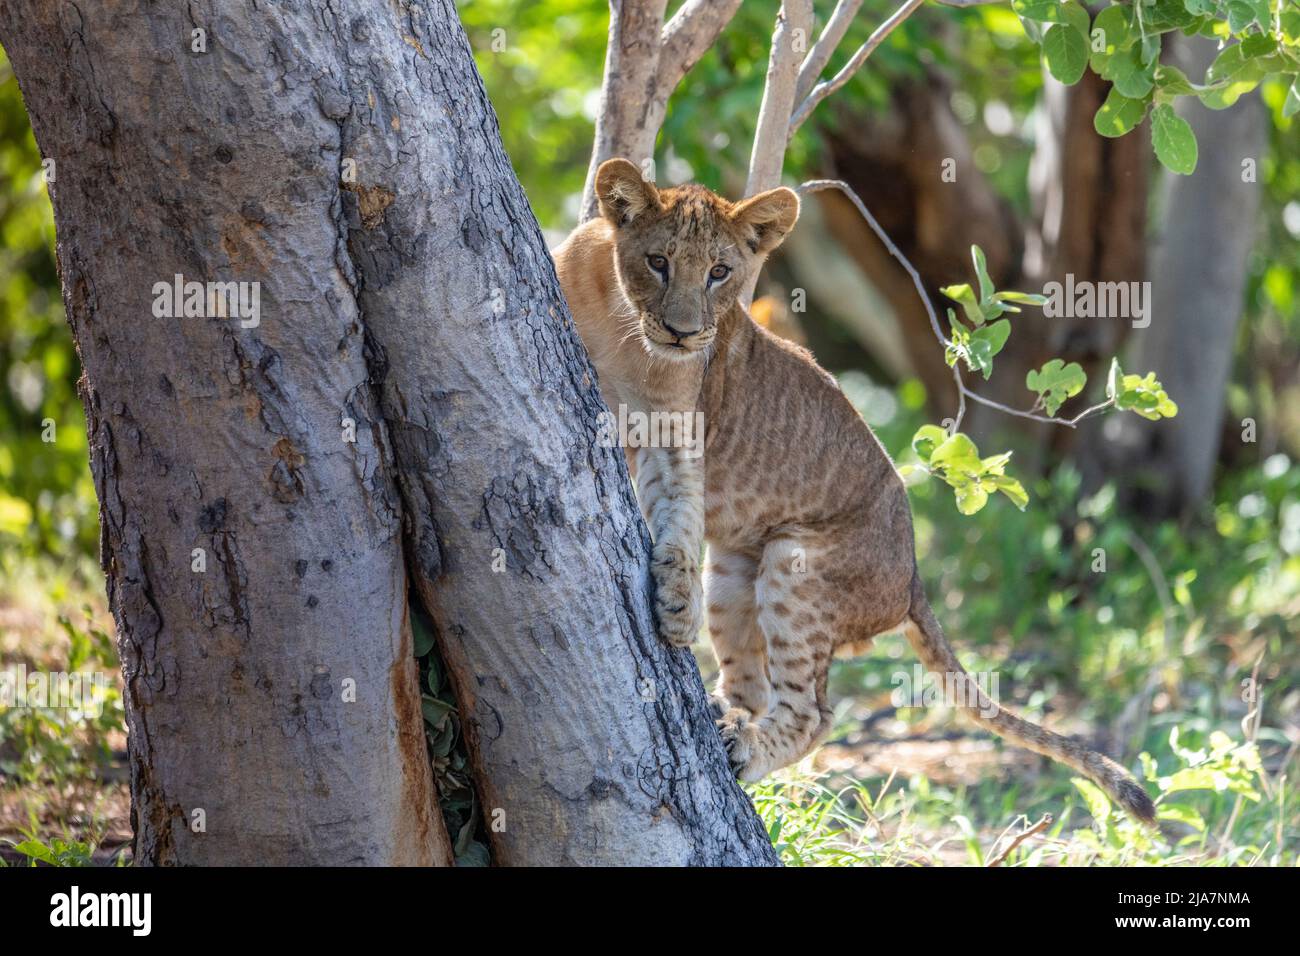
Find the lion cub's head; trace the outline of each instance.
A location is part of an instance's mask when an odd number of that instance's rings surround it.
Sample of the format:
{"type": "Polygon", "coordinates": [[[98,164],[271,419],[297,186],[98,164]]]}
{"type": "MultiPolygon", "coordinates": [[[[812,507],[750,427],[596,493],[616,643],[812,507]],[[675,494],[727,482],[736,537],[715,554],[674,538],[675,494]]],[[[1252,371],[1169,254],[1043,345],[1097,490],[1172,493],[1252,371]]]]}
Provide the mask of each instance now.
{"type": "Polygon", "coordinates": [[[615,228],[616,266],[620,287],[638,315],[647,348],[665,355],[685,355],[706,349],[717,333],[717,318],[736,302],[750,276],[796,223],[800,202],[792,189],[778,188],[734,204],[701,186],[690,185],[660,190],[643,179],[638,168],[626,159],[614,159],[603,163],[596,174],[596,191],[602,216],[615,228]]]}

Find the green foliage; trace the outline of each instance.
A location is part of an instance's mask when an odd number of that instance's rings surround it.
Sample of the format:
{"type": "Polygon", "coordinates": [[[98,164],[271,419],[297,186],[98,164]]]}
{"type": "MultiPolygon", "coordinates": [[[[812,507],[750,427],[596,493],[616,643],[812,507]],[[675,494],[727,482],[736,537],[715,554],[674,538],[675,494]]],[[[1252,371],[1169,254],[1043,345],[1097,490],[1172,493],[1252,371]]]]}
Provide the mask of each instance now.
{"type": "Polygon", "coordinates": [[[457,866],[487,866],[491,860],[483,835],[484,822],[470,776],[467,751],[462,734],[460,716],[437,649],[431,621],[413,605],[411,616],[415,655],[419,663],[422,709],[424,728],[443,817],[450,836],[457,866]]]}
{"type": "Polygon", "coordinates": [[[27,554],[93,548],[96,540],[96,514],[83,415],[75,389],[79,369],[63,314],[54,255],[54,225],[40,158],[9,64],[0,50],[0,437],[0,574],[4,573],[5,555],[19,550],[27,554]]]}
{"type": "MultiPolygon", "coordinates": [[[[1011,323],[1000,316],[1021,311],[1013,303],[1041,306],[1047,301],[1043,295],[997,291],[988,273],[985,256],[979,246],[971,246],[977,289],[965,283],[943,287],[942,293],[960,304],[970,325],[963,324],[950,308],[947,312],[952,334],[945,344],[945,358],[949,367],[964,359],[969,370],[981,372],[986,380],[991,376],[994,357],[1004,348],[1011,331],[1011,323]]],[[[970,515],[982,510],[992,492],[1001,491],[1023,510],[1029,499],[1020,483],[1003,472],[1011,453],[981,458],[972,439],[958,431],[959,419],[950,432],[933,425],[922,426],[912,438],[912,447],[926,473],[938,477],[953,488],[960,513],[970,515]]],[[[1177,415],[1177,407],[1153,376],[1122,375],[1117,359],[1113,361],[1107,387],[1107,401],[1082,413],[1078,418],[1113,407],[1132,411],[1151,420],[1177,415]]],[[[1026,386],[1039,397],[1028,415],[1043,409],[1053,418],[1066,400],[1083,392],[1087,377],[1080,365],[1054,358],[1026,375],[1026,386]]],[[[903,474],[910,474],[913,469],[905,465],[903,474]]]]}
{"type": "Polygon", "coordinates": [[[1072,85],[1081,79],[1087,67],[1089,58],[1089,16],[1087,10],[1073,0],[1058,5],[1054,12],[1059,14],[1060,20],[1047,28],[1043,36],[1042,49],[1049,70],[1056,79],[1068,85],[1072,85]]]}
{"type": "Polygon", "coordinates": [[[981,510],[992,493],[1001,491],[1019,508],[1023,509],[1028,501],[1028,496],[1019,481],[1005,474],[1005,467],[1011,457],[1011,452],[981,458],[974,442],[966,435],[960,432],[950,435],[938,426],[926,425],[917,430],[911,446],[927,472],[953,487],[958,511],[969,516],[981,510]]]}
{"type": "MultiPolygon", "coordinates": [[[[0,707],[0,774],[24,786],[49,784],[57,786],[82,785],[94,780],[99,770],[110,762],[112,754],[109,737],[124,727],[123,708],[120,691],[109,682],[93,708],[85,711],[61,707],[0,707]]],[[[66,616],[59,617],[59,625],[69,644],[65,660],[43,662],[42,671],[104,675],[105,679],[117,672],[118,660],[112,637],[92,624],[90,607],[85,608],[85,625],[79,625],[66,616]]]]}
{"type": "Polygon", "coordinates": [[[29,866],[45,865],[59,867],[92,867],[92,849],[88,843],[77,841],[68,841],[58,838],[53,838],[48,845],[36,839],[29,839],[12,845],[15,850],[28,858],[29,866]]]}
{"type": "Polygon", "coordinates": [[[1086,376],[1081,366],[1074,362],[1066,364],[1060,359],[1051,359],[1039,370],[1031,370],[1026,376],[1026,387],[1039,394],[1039,402],[1049,415],[1054,416],[1064,402],[1082,391],[1086,382],[1086,376]]]}
{"type": "Polygon", "coordinates": [[[959,321],[952,309],[947,311],[952,334],[946,347],[945,359],[950,367],[963,359],[970,370],[981,372],[987,380],[992,372],[993,358],[1002,350],[1011,333],[1011,323],[1000,316],[1021,311],[1015,304],[1043,305],[1046,300],[1043,296],[1009,291],[997,292],[988,274],[985,256],[979,246],[972,246],[972,256],[977,278],[978,292],[966,283],[944,287],[941,292],[961,305],[971,328],[959,321]]]}
{"type": "MultiPolygon", "coordinates": [[[[852,741],[870,739],[871,767],[900,768],[899,783],[861,825],[871,838],[864,851],[892,862],[957,863],[953,845],[963,846],[965,862],[978,864],[990,856],[998,834],[1021,814],[1032,820],[1051,812],[1057,818],[1045,838],[1028,840],[1005,864],[1022,865],[1294,865],[1300,840],[1300,806],[1284,776],[1295,777],[1294,754],[1286,730],[1300,692],[1300,647],[1294,626],[1294,595],[1300,593],[1300,470],[1288,456],[1226,474],[1191,522],[1148,523],[1120,510],[1114,487],[1081,493],[1082,478],[1072,467],[1024,482],[1035,503],[1024,510],[991,507],[964,517],[951,505],[946,486],[931,481],[910,484],[920,566],[930,592],[943,595],[943,625],[961,643],[962,660],[971,671],[1000,674],[1000,698],[1028,718],[1070,734],[1107,729],[1110,754],[1137,771],[1136,754],[1150,753],[1154,769],[1145,773],[1152,797],[1158,796],[1164,834],[1155,837],[1112,811],[1112,836],[1094,840],[1099,830],[1068,770],[1047,765],[1037,775],[1024,763],[997,773],[973,758],[967,784],[942,775],[908,777],[916,739],[971,732],[950,709],[906,708],[894,719],[862,724],[889,707],[893,677],[910,663],[901,638],[881,638],[867,657],[835,662],[829,695],[839,702],[834,740],[820,764],[857,767],[846,749],[852,741]],[[1237,769],[1218,765],[1208,776],[1195,754],[1225,752],[1218,734],[1227,734],[1235,748],[1254,748],[1264,771],[1252,773],[1250,749],[1241,749],[1237,769]],[[1247,683],[1262,655],[1256,704],[1247,699],[1247,683]],[[1259,731],[1244,738],[1241,727],[1257,705],[1259,731]],[[1156,558],[1153,572],[1139,556],[1135,540],[1156,558]],[[1248,775],[1259,802],[1238,790],[1248,775]],[[1213,773],[1227,773],[1228,785],[1215,790],[1213,773]],[[1209,789],[1182,789],[1184,782],[1210,783],[1209,789]],[[1187,767],[1200,770],[1200,779],[1179,776],[1187,767]]],[[[892,416],[872,422],[887,449],[901,449],[922,423],[921,404],[903,400],[892,416]]],[[[875,792],[881,784],[874,772],[854,769],[856,783],[875,792]]],[[[843,784],[838,772],[821,782],[830,793],[843,784]]],[[[788,823],[783,840],[796,841],[788,823]]]]}
{"type": "Polygon", "coordinates": [[[1300,94],[1293,92],[1300,75],[1300,13],[1293,0],[1280,0],[1276,17],[1268,0],[1142,0],[1129,4],[1112,4],[1099,11],[1089,30],[1088,13],[1074,0],[1013,0],[1012,7],[1024,21],[1026,32],[1039,42],[1049,72],[1064,84],[1079,82],[1088,67],[1113,85],[1093,124],[1100,135],[1114,137],[1130,132],[1151,112],[1153,145],[1158,161],[1174,173],[1189,175],[1196,169],[1197,145],[1191,126],[1174,112],[1172,104],[1181,97],[1197,97],[1207,108],[1224,109],[1272,75],[1283,79],[1290,91],[1282,114],[1289,117],[1300,108],[1300,94]],[[1164,34],[1175,31],[1230,41],[1207,70],[1203,84],[1194,84],[1179,69],[1159,63],[1164,34]]]}
{"type": "Polygon", "coordinates": [[[1120,410],[1130,410],[1149,420],[1174,417],[1178,410],[1177,405],[1171,400],[1152,373],[1143,376],[1123,374],[1117,359],[1112,361],[1107,387],[1107,395],[1120,410]]]}
{"type": "MultiPolygon", "coordinates": [[[[1083,798],[1094,826],[1076,834],[1075,839],[1088,851],[1097,865],[1161,865],[1174,854],[1204,853],[1215,836],[1205,815],[1206,801],[1194,799],[1201,794],[1236,795],[1235,805],[1225,825],[1232,831],[1240,812],[1240,800],[1262,804],[1262,793],[1269,785],[1254,741],[1236,742],[1224,731],[1215,730],[1208,736],[1208,745],[1194,750],[1180,745],[1180,728],[1175,725],[1169,732],[1168,743],[1176,768],[1166,775],[1158,772],[1158,761],[1145,751],[1140,756],[1146,782],[1157,791],[1157,817],[1174,837],[1170,841],[1136,824],[1113,807],[1106,795],[1090,781],[1078,777],[1071,780],[1083,798]]],[[[1232,850],[1223,863],[1248,863],[1259,859],[1265,848],[1250,845],[1232,850]]]]}
{"type": "Polygon", "coordinates": [[[1162,103],[1156,106],[1152,113],[1152,135],[1154,148],[1158,159],[1167,168],[1176,173],[1190,175],[1196,168],[1198,151],[1197,142],[1190,124],[1176,114],[1170,105],[1162,103]]]}

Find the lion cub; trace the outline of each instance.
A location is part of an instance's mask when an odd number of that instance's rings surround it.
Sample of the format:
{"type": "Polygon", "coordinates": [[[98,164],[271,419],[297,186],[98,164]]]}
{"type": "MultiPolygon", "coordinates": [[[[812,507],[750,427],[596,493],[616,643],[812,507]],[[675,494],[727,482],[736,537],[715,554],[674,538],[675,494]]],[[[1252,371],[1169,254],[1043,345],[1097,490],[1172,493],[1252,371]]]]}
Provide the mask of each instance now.
{"type": "Polygon", "coordinates": [[[706,594],[709,631],[722,672],[714,696],[720,731],[736,774],[754,781],[808,753],[830,729],[826,676],[835,649],[863,651],[876,634],[902,628],[925,667],[960,689],[965,708],[978,724],[1030,750],[1063,762],[1096,782],[1135,817],[1151,822],[1155,810],[1147,794],[1124,769],[1098,752],[1027,722],[987,699],[963,670],[929,607],[916,569],[912,524],[905,488],[888,455],[835,383],[806,350],[774,336],[756,324],[737,301],[747,281],[796,223],[800,200],[783,187],[734,204],[697,185],[658,190],[626,159],[602,164],[595,183],[602,217],[580,226],[555,252],[559,278],[609,407],[627,414],[702,413],[705,430],[702,455],[683,442],[627,449],[653,542],[655,608],[662,637],[674,645],[689,645],[698,634],[706,594]],[[702,585],[700,558],[706,539],[710,556],[702,585]]]}

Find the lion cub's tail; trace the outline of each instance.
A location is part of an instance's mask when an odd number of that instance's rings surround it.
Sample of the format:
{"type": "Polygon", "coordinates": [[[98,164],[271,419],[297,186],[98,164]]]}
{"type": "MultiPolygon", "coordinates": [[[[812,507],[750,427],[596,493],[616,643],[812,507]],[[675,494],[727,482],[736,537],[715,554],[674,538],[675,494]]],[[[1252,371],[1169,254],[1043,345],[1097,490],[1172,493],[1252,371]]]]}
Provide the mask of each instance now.
{"type": "Polygon", "coordinates": [[[965,671],[942,631],[927,601],[919,576],[914,576],[912,584],[912,603],[904,630],[911,645],[925,667],[931,672],[965,686],[961,695],[963,708],[977,724],[1018,745],[1067,765],[1093,781],[1133,817],[1147,824],[1155,823],[1155,806],[1146,792],[1128,772],[1113,760],[1074,741],[1044,729],[1004,709],[987,698],[965,671]]]}

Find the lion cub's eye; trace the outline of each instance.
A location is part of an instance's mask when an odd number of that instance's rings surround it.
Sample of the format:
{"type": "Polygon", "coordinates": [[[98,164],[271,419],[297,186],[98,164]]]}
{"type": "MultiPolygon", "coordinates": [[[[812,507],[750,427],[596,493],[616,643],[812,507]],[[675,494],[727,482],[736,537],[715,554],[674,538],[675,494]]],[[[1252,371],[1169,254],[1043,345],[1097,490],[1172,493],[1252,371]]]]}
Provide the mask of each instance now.
{"type": "Polygon", "coordinates": [[[727,278],[730,274],[731,270],[728,266],[721,264],[714,265],[709,273],[709,278],[711,282],[719,282],[727,278]]]}
{"type": "Polygon", "coordinates": [[[668,260],[662,255],[654,254],[647,257],[648,263],[653,270],[663,275],[667,276],[668,266],[668,260]]]}

